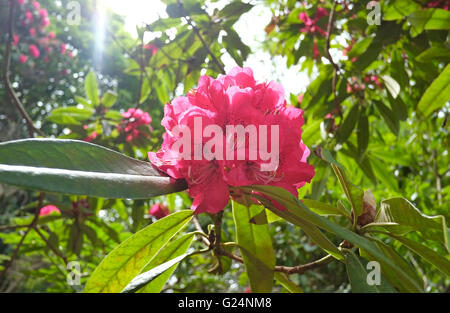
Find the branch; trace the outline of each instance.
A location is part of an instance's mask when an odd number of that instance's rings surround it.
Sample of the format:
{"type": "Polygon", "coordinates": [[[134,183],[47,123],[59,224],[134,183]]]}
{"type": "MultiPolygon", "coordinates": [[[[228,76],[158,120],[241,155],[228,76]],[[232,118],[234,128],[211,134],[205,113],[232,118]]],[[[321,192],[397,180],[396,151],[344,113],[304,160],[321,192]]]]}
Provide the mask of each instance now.
{"type": "Polygon", "coordinates": [[[194,32],[201,42],[214,62],[220,70],[222,74],[226,74],[225,70],[223,65],[212,52],[207,44],[204,40],[200,33],[199,29],[192,23],[192,21],[189,16],[185,13],[183,5],[181,1],[182,0],[178,0],[178,2],[180,9],[181,14],[184,16],[187,22],[192,28],[194,32]]]}
{"type": "MultiPolygon", "coordinates": [[[[294,274],[302,274],[307,271],[313,269],[326,265],[333,261],[335,259],[330,255],[328,255],[323,258],[310,263],[305,264],[291,267],[285,266],[275,266],[274,270],[277,272],[282,272],[289,275],[294,274]]],[[[227,251],[221,248],[216,252],[220,255],[228,257],[240,263],[244,263],[242,258],[227,251]]]]}
{"type": "Polygon", "coordinates": [[[45,138],[45,134],[40,130],[35,127],[33,122],[26,111],[16,94],[12,86],[9,76],[10,65],[11,59],[11,50],[13,34],[14,11],[16,5],[16,1],[10,1],[10,6],[8,26],[8,37],[6,46],[6,50],[4,60],[3,71],[3,75],[6,89],[12,99],[12,101],[26,121],[27,126],[30,137],[34,137],[34,133],[35,133],[45,138]]]}
{"type": "Polygon", "coordinates": [[[332,65],[334,69],[334,73],[332,83],[332,91],[334,95],[334,101],[335,101],[341,117],[342,119],[342,112],[340,106],[340,105],[337,101],[337,92],[336,87],[337,83],[338,73],[340,71],[339,67],[334,61],[330,53],[330,45],[331,35],[333,28],[334,18],[336,10],[337,4],[336,0],[334,2],[333,8],[330,13],[327,27],[326,48],[326,57],[328,60],[332,65]]]}
{"type": "Polygon", "coordinates": [[[8,263],[5,266],[3,270],[0,274],[0,278],[3,278],[15,260],[22,245],[25,239],[30,232],[36,225],[39,217],[40,211],[43,205],[43,202],[45,195],[44,193],[40,193],[38,206],[36,208],[35,215],[31,224],[27,225],[28,227],[18,244],[14,251],[12,256],[8,263]]]}

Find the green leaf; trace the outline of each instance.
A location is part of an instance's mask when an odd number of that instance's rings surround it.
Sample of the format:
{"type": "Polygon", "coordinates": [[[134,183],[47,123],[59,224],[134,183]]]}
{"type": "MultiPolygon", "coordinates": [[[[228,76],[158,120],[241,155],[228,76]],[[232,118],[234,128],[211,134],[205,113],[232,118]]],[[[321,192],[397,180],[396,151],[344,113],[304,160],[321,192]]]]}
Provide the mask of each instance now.
{"type": "Polygon", "coordinates": [[[396,99],[398,96],[400,92],[400,86],[398,82],[394,79],[391,77],[387,75],[383,75],[381,76],[387,89],[394,99],[396,99]]]}
{"type": "Polygon", "coordinates": [[[358,119],[359,113],[359,105],[355,104],[350,111],[342,124],[339,128],[336,139],[338,143],[342,143],[346,141],[353,131],[356,125],[358,119]]]}
{"type": "Polygon", "coordinates": [[[86,108],[92,107],[92,105],[88,100],[84,98],[79,96],[75,96],[74,98],[77,103],[82,105],[86,108]]]}
{"type": "Polygon", "coordinates": [[[279,272],[275,272],[275,279],[284,287],[291,293],[303,293],[302,289],[290,280],[286,274],[279,272]]]}
{"type": "Polygon", "coordinates": [[[385,121],[387,125],[396,136],[398,135],[399,129],[399,121],[390,109],[380,101],[374,101],[375,104],[378,110],[385,121]]]}
{"type": "Polygon", "coordinates": [[[343,170],[337,166],[333,164],[331,164],[332,167],[341,185],[344,190],[345,194],[351,205],[355,223],[358,217],[362,214],[363,210],[363,201],[364,191],[350,182],[346,176],[343,170]]]}
{"type": "Polygon", "coordinates": [[[347,272],[352,290],[353,293],[383,293],[388,292],[392,293],[396,292],[394,288],[382,277],[380,272],[380,285],[369,285],[368,282],[369,274],[366,269],[368,267],[362,264],[367,262],[364,262],[352,252],[351,252],[346,255],[347,272]]]}
{"type": "Polygon", "coordinates": [[[443,273],[448,276],[450,276],[450,261],[446,257],[441,255],[437,253],[433,250],[422,244],[409,239],[404,237],[398,236],[392,234],[388,234],[397,240],[423,258],[428,262],[433,265],[443,273]]]}
{"type": "Polygon", "coordinates": [[[383,19],[387,21],[400,19],[404,17],[405,16],[407,16],[417,10],[420,10],[421,8],[420,4],[410,0],[397,0],[389,6],[388,5],[383,16],[383,19]]]}
{"type": "Polygon", "coordinates": [[[54,109],[51,113],[51,115],[46,119],[54,123],[62,125],[82,125],[82,123],[90,119],[94,113],[94,110],[91,108],[79,108],[75,106],[68,107],[63,107],[54,109]]]}
{"type": "Polygon", "coordinates": [[[444,106],[450,99],[450,64],[447,65],[440,75],[435,79],[425,92],[419,102],[417,109],[421,113],[425,118],[436,110],[444,106]]]}
{"type": "MultiPolygon", "coordinates": [[[[407,280],[418,289],[421,289],[414,280],[381,251],[374,242],[347,229],[337,224],[330,221],[326,218],[312,212],[289,192],[283,188],[272,186],[249,186],[240,188],[249,192],[253,191],[258,191],[273,199],[285,207],[287,211],[281,211],[276,209],[270,208],[276,214],[295,224],[300,219],[305,219],[316,225],[341,237],[341,238],[366,251],[372,260],[385,263],[387,267],[394,271],[405,280],[407,280]]],[[[338,250],[339,254],[331,253],[335,258],[342,259],[342,256],[338,250]]],[[[265,198],[253,194],[253,197],[263,202],[265,198]]]]}
{"type": "Polygon", "coordinates": [[[189,210],[184,210],[172,214],[150,225],[132,236],[126,240],[104,258],[89,279],[86,285],[84,292],[92,293],[105,292],[121,292],[130,282],[174,235],[180,231],[191,219],[193,215],[193,211],[189,210]]]}
{"type": "MultiPolygon", "coordinates": [[[[289,222],[298,226],[320,247],[325,251],[338,259],[343,259],[341,253],[333,243],[314,225],[314,221],[310,220],[310,216],[307,212],[295,210],[292,210],[293,206],[297,206],[298,200],[291,194],[282,188],[270,186],[254,186],[250,187],[243,187],[242,189],[246,190],[246,189],[250,190],[254,189],[263,193],[286,208],[286,211],[282,211],[274,208],[272,203],[267,199],[256,195],[252,196],[256,198],[274,213],[289,222]],[[291,198],[295,199],[294,203],[291,198]],[[279,195],[275,193],[279,191],[279,195]]],[[[314,214],[313,213],[308,210],[309,213],[314,214]]]]}
{"type": "Polygon", "coordinates": [[[267,224],[257,225],[250,223],[250,219],[265,209],[261,206],[253,205],[246,206],[233,200],[232,205],[233,215],[236,229],[237,243],[240,247],[252,291],[257,293],[264,292],[271,292],[274,278],[275,256],[272,245],[272,241],[267,224]]]}
{"type": "Polygon", "coordinates": [[[404,235],[412,231],[420,231],[426,239],[433,240],[442,243],[447,250],[449,250],[449,245],[447,232],[448,232],[444,216],[428,216],[419,211],[416,207],[407,200],[403,198],[393,198],[382,201],[380,210],[378,212],[374,222],[365,226],[367,228],[378,226],[383,227],[391,233],[397,235],[404,235]]]}
{"type": "MultiPolygon", "coordinates": [[[[156,256],[149,262],[141,272],[144,273],[149,271],[165,263],[186,253],[192,242],[194,238],[194,233],[189,233],[175,240],[170,242],[160,250],[156,256]]],[[[162,289],[166,282],[177,268],[177,264],[175,264],[157,277],[147,283],[139,292],[146,293],[159,293],[162,289]]]]}
{"type": "MultiPolygon", "coordinates": [[[[404,279],[403,275],[398,275],[397,271],[383,262],[379,260],[381,266],[382,272],[386,277],[393,285],[397,287],[400,292],[423,292],[423,281],[418,275],[412,266],[403,258],[391,247],[381,241],[377,239],[375,243],[385,256],[393,261],[397,266],[401,268],[410,279],[404,279]]],[[[360,249],[360,255],[368,260],[371,260],[371,257],[362,249],[360,249]]]]}
{"type": "Polygon", "coordinates": [[[411,25],[411,35],[414,37],[418,35],[423,32],[423,30],[450,30],[450,12],[443,9],[423,9],[412,13],[408,17],[408,21],[411,25]]]}
{"type": "Polygon", "coordinates": [[[132,280],[120,293],[132,293],[138,291],[146,285],[152,282],[170,269],[177,265],[180,262],[186,258],[190,255],[186,253],[162,264],[156,267],[151,270],[139,275],[132,280]]]}
{"type": "Polygon", "coordinates": [[[350,218],[350,213],[340,207],[335,207],[326,203],[323,203],[315,200],[309,199],[302,199],[301,201],[312,211],[320,215],[342,215],[348,217],[346,218],[350,218]]]}
{"type": "Polygon", "coordinates": [[[96,76],[95,72],[91,71],[86,77],[85,82],[85,87],[86,95],[94,107],[98,106],[100,101],[99,100],[98,85],[96,76]]]}
{"type": "Polygon", "coordinates": [[[102,105],[108,108],[114,105],[117,99],[117,94],[110,91],[109,91],[105,93],[102,99],[102,105]]]}
{"type": "Polygon", "coordinates": [[[243,14],[253,8],[253,5],[239,1],[234,1],[224,7],[220,12],[219,10],[218,16],[222,18],[227,18],[232,17],[234,18],[243,14]]]}
{"type": "Polygon", "coordinates": [[[448,61],[450,57],[450,51],[449,49],[445,47],[438,46],[436,47],[432,47],[426,50],[419,55],[415,58],[416,61],[425,63],[430,62],[436,61],[437,60],[448,61]]]}
{"type": "Polygon", "coordinates": [[[148,97],[150,95],[151,89],[150,84],[148,79],[144,79],[143,82],[141,90],[141,97],[139,101],[139,103],[143,103],[148,97]]]}
{"type": "Polygon", "coordinates": [[[0,147],[0,181],[5,183],[42,191],[107,198],[115,198],[144,199],[159,195],[181,191],[186,187],[184,182],[173,182],[171,178],[160,173],[152,167],[150,163],[136,160],[106,148],[81,141],[46,139],[28,139],[1,143],[0,147]]]}
{"type": "Polygon", "coordinates": [[[365,153],[367,149],[369,142],[369,124],[368,119],[366,115],[362,113],[359,120],[358,125],[357,141],[358,143],[358,153],[360,157],[364,156],[365,153]]]}

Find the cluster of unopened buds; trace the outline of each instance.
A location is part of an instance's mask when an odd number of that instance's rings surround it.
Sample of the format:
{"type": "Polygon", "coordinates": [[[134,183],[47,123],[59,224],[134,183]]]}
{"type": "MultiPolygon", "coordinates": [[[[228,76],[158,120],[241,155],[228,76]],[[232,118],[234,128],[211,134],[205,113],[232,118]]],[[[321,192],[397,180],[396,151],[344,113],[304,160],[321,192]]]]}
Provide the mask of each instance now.
{"type": "Polygon", "coordinates": [[[450,1],[448,0],[437,0],[435,1],[431,1],[426,4],[427,8],[440,8],[448,11],[450,7],[450,1]]]}
{"type": "Polygon", "coordinates": [[[50,24],[48,12],[45,8],[41,8],[40,3],[36,1],[16,0],[19,5],[23,13],[20,22],[22,27],[27,29],[21,32],[21,36],[29,35],[32,38],[28,44],[23,43],[23,48],[19,34],[14,34],[12,40],[12,45],[23,51],[22,49],[26,49],[27,51],[20,54],[18,59],[20,63],[24,64],[28,62],[29,58],[38,59],[42,56],[44,63],[50,62],[50,55],[56,50],[62,55],[66,55],[70,58],[74,57],[73,52],[68,50],[66,44],[62,43],[56,39],[56,35],[52,32],[47,32],[46,29],[50,24]]]}
{"type": "MultiPolygon", "coordinates": [[[[349,82],[347,83],[347,87],[346,89],[347,93],[352,93],[356,92],[360,90],[365,90],[366,86],[367,85],[363,83],[359,84],[357,83],[357,79],[354,77],[351,78],[351,83],[349,82]]],[[[363,79],[364,82],[368,84],[372,84],[376,86],[378,89],[382,89],[382,84],[379,78],[375,75],[366,75],[363,79]]]]}
{"type": "MultiPolygon", "coordinates": [[[[307,33],[314,35],[317,33],[325,37],[327,33],[324,29],[317,24],[320,19],[329,15],[328,11],[323,8],[318,8],[316,14],[315,18],[313,19],[305,12],[301,12],[298,17],[305,25],[299,30],[303,33],[307,33]]],[[[313,58],[315,59],[320,58],[321,54],[318,48],[316,40],[314,38],[313,47],[313,58]]]]}
{"type": "Polygon", "coordinates": [[[119,132],[123,132],[125,135],[126,142],[130,142],[145,133],[140,130],[141,127],[146,127],[150,130],[152,130],[151,125],[152,119],[150,115],[146,112],[140,109],[130,108],[127,112],[122,113],[123,120],[118,127],[119,132]]]}

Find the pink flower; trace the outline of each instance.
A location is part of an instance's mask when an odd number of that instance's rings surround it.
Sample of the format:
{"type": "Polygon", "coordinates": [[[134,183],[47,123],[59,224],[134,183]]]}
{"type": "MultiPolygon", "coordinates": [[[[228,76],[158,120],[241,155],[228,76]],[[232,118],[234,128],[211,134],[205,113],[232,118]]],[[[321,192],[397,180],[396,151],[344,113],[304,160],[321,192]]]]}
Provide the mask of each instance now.
{"type": "Polygon", "coordinates": [[[25,1],[26,0],[17,0],[17,3],[22,6],[23,4],[24,6],[25,1]]]}
{"type": "Polygon", "coordinates": [[[152,120],[151,116],[146,112],[145,112],[140,109],[130,108],[127,112],[122,113],[123,119],[118,128],[119,132],[124,132],[125,136],[127,142],[131,142],[134,139],[136,139],[143,133],[138,129],[142,126],[147,126],[151,124],[152,120]]]}
{"type": "Polygon", "coordinates": [[[41,25],[44,27],[48,27],[50,25],[50,21],[49,18],[43,18],[41,22],[41,25]]]}
{"type": "Polygon", "coordinates": [[[159,49],[157,46],[151,43],[149,44],[145,44],[143,48],[146,50],[150,50],[152,53],[152,55],[155,55],[159,49]]]}
{"type": "Polygon", "coordinates": [[[56,36],[54,32],[50,32],[49,31],[48,36],[50,39],[55,39],[56,36]]]}
{"type": "Polygon", "coordinates": [[[98,133],[95,131],[91,133],[92,134],[87,137],[83,139],[83,140],[87,142],[91,142],[98,137],[98,133]]]}
{"type": "Polygon", "coordinates": [[[68,53],[69,58],[73,59],[74,55],[73,57],[73,53],[74,52],[70,51],[68,53]]]}
{"type": "Polygon", "coordinates": [[[43,19],[48,17],[48,11],[45,9],[40,9],[39,14],[43,19]]]}
{"type": "Polygon", "coordinates": [[[39,57],[40,56],[40,52],[36,45],[32,44],[33,45],[29,45],[29,51],[30,53],[35,59],[39,57]]]}
{"type": "Polygon", "coordinates": [[[19,36],[16,34],[13,35],[13,40],[12,44],[13,46],[17,46],[19,42],[19,36]]]}
{"type": "Polygon", "coordinates": [[[40,213],[39,215],[42,216],[50,215],[52,212],[56,212],[60,214],[62,213],[60,211],[56,206],[52,205],[48,205],[41,208],[40,213]]]}
{"type": "Polygon", "coordinates": [[[303,111],[293,107],[287,107],[283,87],[274,81],[261,83],[254,80],[252,69],[235,67],[228,75],[222,75],[215,79],[208,76],[202,76],[199,81],[198,88],[189,92],[187,96],[177,98],[166,105],[162,125],[166,128],[161,149],[157,153],[149,152],[149,158],[152,164],[175,179],[185,179],[189,187],[189,193],[193,200],[192,208],[196,214],[204,212],[217,213],[227,205],[230,196],[229,187],[236,187],[252,185],[272,185],[285,188],[297,197],[297,189],[311,180],[314,175],[314,168],[305,162],[310,153],[308,148],[303,143],[301,137],[303,121],[303,111]],[[237,125],[255,132],[259,139],[247,138],[243,141],[236,141],[234,133],[226,130],[237,125]],[[179,144],[188,130],[194,135],[194,141],[190,140],[180,149],[179,144]],[[257,132],[265,128],[265,135],[257,132]],[[199,138],[194,134],[199,132],[203,135],[199,138]],[[210,145],[214,139],[214,146],[210,145]],[[204,150],[210,152],[205,155],[204,150]],[[270,148],[272,153],[268,156],[270,148]]]}
{"type": "Polygon", "coordinates": [[[316,59],[321,57],[321,55],[318,49],[318,47],[316,42],[314,42],[313,45],[313,58],[316,59]]]}
{"type": "Polygon", "coordinates": [[[19,62],[23,64],[27,62],[28,58],[27,56],[22,54],[21,56],[20,54],[19,61],[19,62]]]}
{"type": "Polygon", "coordinates": [[[162,204],[158,203],[156,203],[151,207],[149,211],[149,215],[151,215],[158,219],[164,218],[165,216],[169,215],[169,211],[168,207],[162,204]]]}
{"type": "Polygon", "coordinates": [[[44,58],[44,62],[47,63],[49,63],[50,60],[48,56],[45,56],[44,58]]]}
{"type": "Polygon", "coordinates": [[[34,28],[30,28],[29,30],[29,34],[33,37],[36,36],[36,30],[34,28]]]}
{"type": "Polygon", "coordinates": [[[301,12],[298,17],[305,25],[305,27],[301,28],[300,31],[304,33],[309,33],[313,34],[317,32],[323,36],[327,36],[327,32],[317,25],[317,23],[323,16],[327,16],[328,12],[324,9],[323,8],[319,8],[317,12],[316,16],[314,20],[311,19],[306,12],[301,12]]]}
{"type": "Polygon", "coordinates": [[[300,105],[302,103],[304,95],[302,92],[301,94],[299,94],[297,98],[300,105]]]}
{"type": "Polygon", "coordinates": [[[329,15],[327,10],[323,8],[319,7],[317,10],[316,17],[317,20],[321,19],[321,18],[329,15]]]}
{"type": "Polygon", "coordinates": [[[30,23],[34,22],[33,21],[33,13],[29,11],[26,11],[25,14],[26,20],[30,23]]]}
{"type": "Polygon", "coordinates": [[[34,0],[33,5],[36,10],[39,10],[40,8],[40,3],[36,1],[35,2],[34,0]]]}
{"type": "Polygon", "coordinates": [[[62,43],[64,44],[61,44],[60,48],[60,52],[63,56],[65,53],[67,48],[66,44],[62,43]]]}

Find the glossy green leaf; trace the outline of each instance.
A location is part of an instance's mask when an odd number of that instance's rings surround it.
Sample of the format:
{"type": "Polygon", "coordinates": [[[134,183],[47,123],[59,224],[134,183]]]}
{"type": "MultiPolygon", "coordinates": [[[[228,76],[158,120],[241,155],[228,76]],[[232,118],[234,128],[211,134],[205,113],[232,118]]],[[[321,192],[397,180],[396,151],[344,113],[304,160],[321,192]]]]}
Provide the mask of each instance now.
{"type": "Polygon", "coordinates": [[[367,267],[362,263],[366,263],[357,256],[352,252],[351,252],[346,255],[347,272],[352,290],[353,293],[392,293],[396,290],[382,277],[380,271],[380,284],[378,285],[375,284],[371,285],[368,284],[370,271],[368,273],[367,267]]]}
{"type": "Polygon", "coordinates": [[[69,107],[63,107],[54,109],[51,114],[47,119],[48,120],[54,123],[62,125],[82,125],[86,121],[91,118],[95,111],[91,108],[79,108],[75,106],[69,107]]]}
{"type": "Polygon", "coordinates": [[[423,32],[423,30],[450,30],[450,12],[443,9],[423,9],[414,12],[409,15],[408,20],[411,25],[411,35],[414,37],[418,35],[423,32]]]}
{"type": "Polygon", "coordinates": [[[439,254],[433,250],[422,244],[402,236],[398,236],[391,234],[389,235],[394,238],[423,258],[428,262],[433,265],[443,273],[448,276],[450,276],[450,261],[448,260],[448,256],[443,256],[439,254]]]}
{"type": "MultiPolygon", "coordinates": [[[[151,259],[151,260],[140,273],[144,273],[149,271],[161,265],[186,253],[192,242],[194,238],[194,233],[189,233],[175,240],[170,242],[160,250],[156,256],[151,259]]],[[[143,287],[138,291],[144,293],[159,293],[162,289],[166,282],[177,268],[177,263],[164,272],[150,281],[143,287]]]]}
{"type": "Polygon", "coordinates": [[[146,265],[174,235],[180,231],[191,219],[193,215],[193,211],[189,210],[184,210],[172,214],[152,224],[138,232],[126,240],[106,256],[98,266],[90,277],[86,285],[84,292],[92,293],[105,292],[120,292],[136,277],[146,265]]]}
{"type": "Polygon", "coordinates": [[[114,105],[117,99],[118,95],[110,91],[109,91],[105,93],[102,99],[102,105],[108,108],[114,105]]]}
{"type": "Polygon", "coordinates": [[[29,139],[0,143],[0,181],[5,183],[42,191],[63,193],[74,195],[86,195],[95,197],[114,198],[144,199],[159,195],[181,191],[186,187],[184,182],[173,182],[170,177],[161,174],[156,170],[149,163],[133,159],[103,147],[81,141],[45,139],[29,139]]]}
{"type": "Polygon", "coordinates": [[[270,235],[267,223],[265,224],[257,225],[250,223],[250,219],[257,214],[264,210],[263,206],[253,205],[246,206],[235,201],[232,202],[233,214],[236,230],[237,243],[240,247],[249,279],[252,292],[271,292],[274,278],[275,256],[272,245],[272,239],[270,235]]]}
{"type": "Polygon", "coordinates": [[[98,106],[99,104],[99,100],[98,85],[96,76],[95,72],[91,71],[86,77],[85,82],[85,88],[86,94],[93,106],[98,106]]]}
{"type": "Polygon", "coordinates": [[[444,106],[446,102],[450,101],[450,64],[447,65],[440,75],[435,79],[425,92],[419,102],[417,109],[425,118],[436,110],[444,106]]]}
{"type": "Polygon", "coordinates": [[[343,123],[340,127],[338,131],[336,139],[338,143],[342,143],[346,141],[347,139],[352,133],[355,127],[358,120],[359,112],[359,108],[358,104],[355,104],[350,111],[345,119],[343,123]]]}
{"type": "Polygon", "coordinates": [[[349,212],[341,207],[336,207],[329,204],[310,199],[302,199],[301,201],[312,211],[320,215],[342,215],[347,217],[350,218],[350,216],[349,212]]]}
{"type": "Polygon", "coordinates": [[[396,99],[398,96],[400,92],[400,86],[398,82],[394,79],[391,77],[387,75],[382,75],[384,76],[381,76],[387,89],[393,98],[396,99]]]}
{"type": "Polygon", "coordinates": [[[414,205],[404,198],[392,198],[381,202],[381,207],[373,223],[366,225],[366,228],[381,226],[393,234],[398,235],[404,235],[412,231],[419,231],[423,234],[424,238],[442,243],[449,251],[448,230],[444,216],[428,216],[419,211],[414,205]]]}
{"type": "Polygon", "coordinates": [[[303,293],[302,289],[289,279],[289,277],[285,274],[281,272],[275,272],[275,279],[285,288],[291,293],[303,293]]]}

